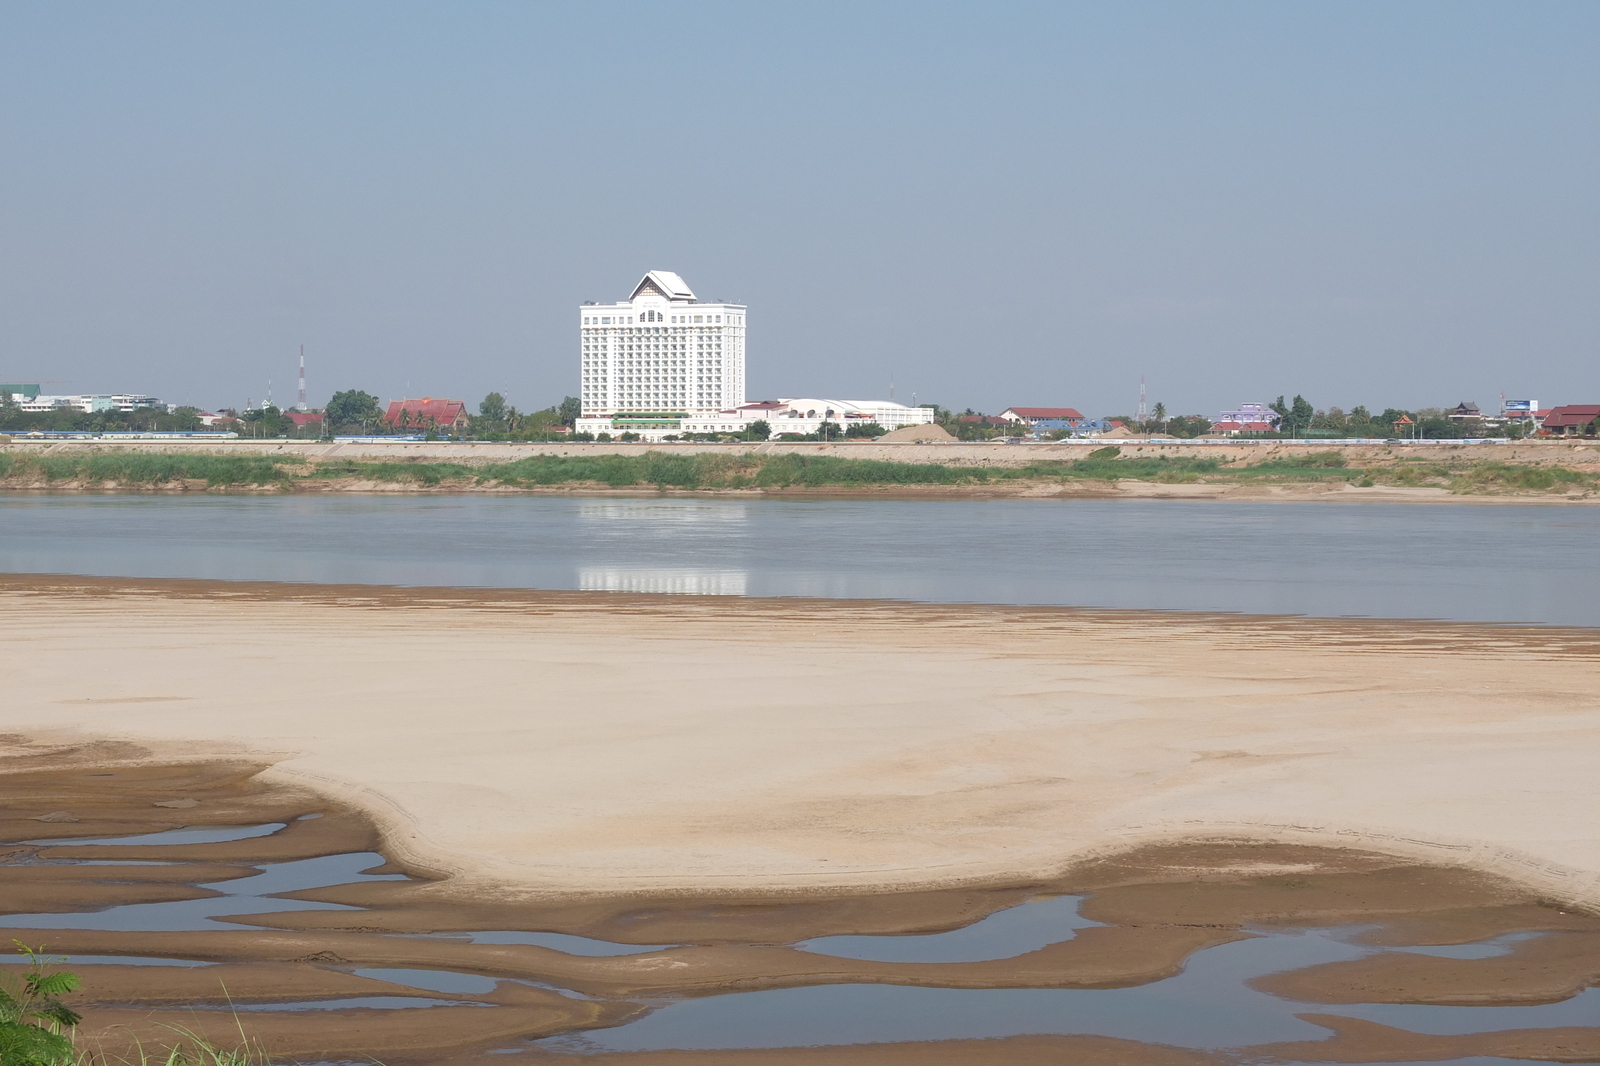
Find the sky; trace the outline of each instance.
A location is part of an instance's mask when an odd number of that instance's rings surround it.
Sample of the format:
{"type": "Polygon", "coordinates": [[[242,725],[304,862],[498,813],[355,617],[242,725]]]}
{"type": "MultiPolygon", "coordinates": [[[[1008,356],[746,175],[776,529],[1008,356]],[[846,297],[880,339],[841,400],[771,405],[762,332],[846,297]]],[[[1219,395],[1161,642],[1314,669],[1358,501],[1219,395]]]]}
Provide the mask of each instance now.
{"type": "Polygon", "coordinates": [[[1150,404],[1195,414],[1301,392],[1318,407],[1498,406],[1500,393],[1550,404],[1600,401],[1600,5],[1592,0],[1395,0],[808,3],[606,2],[76,2],[0,0],[0,381],[43,381],[51,392],[137,391],[209,409],[293,398],[296,357],[304,344],[313,406],[340,389],[477,399],[495,389],[526,410],[577,392],[579,302],[624,300],[647,269],[678,271],[701,297],[747,303],[749,397],[887,398],[996,412],[1009,405],[1074,406],[1093,416],[1133,412],[1143,375],[1150,404]]]}

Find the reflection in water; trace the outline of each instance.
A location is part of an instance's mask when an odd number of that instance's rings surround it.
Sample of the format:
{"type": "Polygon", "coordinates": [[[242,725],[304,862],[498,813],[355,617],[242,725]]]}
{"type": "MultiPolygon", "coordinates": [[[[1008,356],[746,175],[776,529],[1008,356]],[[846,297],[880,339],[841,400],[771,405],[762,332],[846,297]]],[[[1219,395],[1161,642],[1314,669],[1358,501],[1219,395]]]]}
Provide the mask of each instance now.
{"type": "Polygon", "coordinates": [[[1409,947],[1392,947],[1387,950],[1446,958],[1463,959],[1480,959],[1502,956],[1510,953],[1518,942],[1546,935],[1539,931],[1519,931],[1479,942],[1445,945],[1429,945],[1409,947]]]}
{"type": "Polygon", "coordinates": [[[1594,1026],[1600,1017],[1600,989],[1591,988],[1566,1000],[1550,1004],[1476,1007],[1400,1004],[1363,1004],[1317,1007],[1319,1011],[1362,1019],[1418,1033],[1434,1035],[1465,1035],[1481,1032],[1573,1026],[1594,1026]]]}
{"type": "Polygon", "coordinates": [[[580,571],[579,589],[586,591],[607,591],[636,593],[735,596],[746,596],[749,574],[744,571],[731,570],[665,569],[631,570],[606,568],[585,568],[580,571]]]}
{"type": "MultiPolygon", "coordinates": [[[[1600,989],[1561,1002],[1531,1006],[1446,1007],[1397,1004],[1312,1005],[1287,1001],[1249,987],[1250,978],[1289,969],[1359,958],[1388,950],[1359,940],[1370,925],[1328,929],[1263,928],[1254,938],[1196,952],[1177,976],[1137,986],[1108,989],[1009,988],[971,989],[875,984],[828,985],[654,999],[653,1009],[621,1025],[534,1041],[530,1046],[553,1052],[584,1054],[671,1049],[765,1048],[1003,1037],[1030,1034],[1092,1034],[1193,1048],[1236,1048],[1277,1041],[1323,1039],[1328,1031],[1297,1016],[1309,1011],[1360,1018],[1418,1033],[1458,1034],[1594,1024],[1600,989]]],[[[364,873],[384,860],[369,851],[266,864],[253,876],[201,885],[219,894],[198,900],[116,906],[92,913],[0,916],[0,926],[144,931],[240,928],[216,921],[228,915],[296,909],[360,910],[352,907],[275,898],[269,895],[334,884],[403,879],[405,875],[364,873]]],[[[1010,958],[1071,938],[1075,930],[1093,924],[1077,914],[1078,896],[1034,900],[990,915],[958,930],[928,934],[818,937],[795,946],[835,957],[917,963],[917,981],[938,981],[938,964],[1010,958]]],[[[467,953],[452,953],[457,970],[432,969],[422,960],[390,967],[359,967],[334,958],[310,963],[411,987],[423,993],[482,996],[506,978],[476,972],[467,953]]],[[[482,945],[535,944],[587,956],[640,954],[670,947],[621,944],[558,933],[505,931],[416,935],[482,945]]],[[[293,1002],[234,1004],[239,1011],[313,1011],[363,1008],[421,1009],[475,1001],[383,995],[293,1002]]],[[[1518,932],[1472,944],[1421,949],[1460,958],[1488,958],[1533,933],[1518,932]]],[[[200,965],[198,961],[84,954],[69,963],[162,966],[200,965]]],[[[504,954],[485,960],[485,968],[504,974],[504,954]]],[[[532,971],[516,981],[544,989],[532,971]]],[[[640,963],[683,965],[669,955],[640,963]]],[[[47,858],[92,870],[101,864],[47,858]]],[[[554,986],[566,997],[591,997],[554,986]]]]}
{"type": "Polygon", "coordinates": [[[220,894],[199,899],[120,905],[92,912],[13,914],[0,915],[0,928],[179,931],[255,928],[244,923],[218,921],[232,916],[306,910],[332,910],[355,911],[361,908],[336,904],[281,898],[269,894],[299,891],[335,885],[385,880],[407,880],[404,874],[368,874],[363,872],[385,861],[378,853],[365,852],[332,855],[279,863],[257,864],[261,872],[251,876],[197,886],[220,894]]]}
{"type": "Polygon", "coordinates": [[[28,840],[20,843],[43,846],[109,846],[182,845],[230,842],[271,835],[286,827],[286,823],[269,823],[254,826],[210,827],[188,827],[140,835],[87,838],[59,838],[28,840]]]}
{"type": "Polygon", "coordinates": [[[810,596],[1292,614],[1600,625],[1600,567],[1575,567],[1572,561],[1600,555],[1600,508],[1577,507],[1062,500],[902,500],[640,499],[599,501],[540,497],[169,497],[113,496],[0,496],[0,572],[548,589],[582,588],[757,596],[810,596]]]}
{"type": "Polygon", "coordinates": [[[471,995],[492,993],[498,983],[496,979],[482,975],[443,970],[396,968],[356,968],[352,972],[358,976],[394,983],[436,992],[471,995]]]}
{"type": "Polygon", "coordinates": [[[995,1038],[1035,1034],[1090,1034],[1202,1049],[1234,1048],[1272,1042],[1324,1039],[1329,1031],[1296,1016],[1309,1011],[1368,1019],[1415,1032],[1453,1034],[1593,1024],[1600,989],[1558,1003],[1524,1007],[1444,1007],[1397,1004],[1311,1005],[1283,1000],[1250,987],[1246,982],[1266,973],[1358,958],[1375,950],[1348,942],[1349,929],[1273,929],[1258,930],[1260,937],[1196,952],[1177,976],[1139,986],[1111,989],[1000,988],[964,989],[866,984],[813,986],[667,1000],[650,1013],[619,1027],[534,1041],[536,1048],[579,1054],[674,1049],[699,1050],[995,1038]]]}
{"type": "Polygon", "coordinates": [[[709,523],[744,524],[748,513],[742,509],[723,506],[716,502],[688,500],[629,500],[600,502],[580,501],[577,512],[579,519],[600,523],[616,521],[647,521],[652,524],[693,525],[709,523]]]}
{"type": "Polygon", "coordinates": [[[200,967],[215,964],[206,961],[158,957],[99,955],[76,955],[49,955],[53,959],[59,959],[62,966],[98,965],[171,966],[186,967],[200,967]]]}
{"type": "Polygon", "coordinates": [[[419,997],[373,996],[316,1001],[282,1002],[252,1004],[228,1002],[224,1005],[206,1004],[194,1004],[189,1009],[202,1010],[233,1010],[245,1012],[279,1012],[367,1009],[409,1009],[435,1007],[487,1007],[492,1005],[468,1000],[444,1000],[419,997]]]}
{"type": "Polygon", "coordinates": [[[933,963],[976,962],[1010,958],[1073,938],[1075,929],[1101,925],[1077,914],[1083,896],[1066,896],[1032,901],[995,913],[969,926],[942,933],[922,935],[847,935],[815,938],[795,945],[802,950],[837,957],[867,961],[933,963]]]}
{"type": "Polygon", "coordinates": [[[1190,1047],[1226,1047],[1277,1041],[1319,1039],[1326,1031],[1293,1016],[1304,1008],[1250,988],[1246,979],[1280,969],[1359,957],[1364,951],[1329,936],[1286,931],[1198,952],[1179,976],[1135,987],[1112,989],[1061,989],[1039,988],[959,989],[872,984],[828,985],[689,998],[672,1002],[618,1029],[586,1032],[579,1038],[544,1045],[560,1051],[637,1051],[661,1049],[759,1048],[954,1039],[980,1039],[1032,1034],[1094,1034],[1190,1047]]]}
{"type": "Polygon", "coordinates": [[[643,954],[668,949],[676,945],[639,945],[610,942],[576,935],[548,932],[507,930],[492,931],[476,931],[458,934],[477,944],[530,945],[550,948],[568,954],[589,957],[601,957],[643,954]]]}

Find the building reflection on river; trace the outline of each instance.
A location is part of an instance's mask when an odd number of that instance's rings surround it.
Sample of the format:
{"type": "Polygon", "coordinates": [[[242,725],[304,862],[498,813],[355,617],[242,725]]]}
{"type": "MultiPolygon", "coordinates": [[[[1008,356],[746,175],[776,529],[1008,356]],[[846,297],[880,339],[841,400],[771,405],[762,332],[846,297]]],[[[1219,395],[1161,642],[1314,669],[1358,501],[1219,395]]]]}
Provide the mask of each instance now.
{"type": "Polygon", "coordinates": [[[624,569],[596,567],[580,569],[579,574],[579,588],[584,591],[605,591],[658,594],[741,596],[747,595],[749,572],[740,570],[670,569],[624,569]]]}

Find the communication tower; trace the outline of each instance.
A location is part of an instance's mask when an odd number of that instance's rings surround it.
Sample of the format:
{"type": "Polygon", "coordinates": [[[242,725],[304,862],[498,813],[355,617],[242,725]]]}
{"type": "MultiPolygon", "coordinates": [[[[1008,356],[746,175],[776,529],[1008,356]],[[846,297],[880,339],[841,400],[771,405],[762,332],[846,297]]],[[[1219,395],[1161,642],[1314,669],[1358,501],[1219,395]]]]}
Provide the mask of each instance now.
{"type": "Polygon", "coordinates": [[[305,379],[304,345],[300,344],[300,351],[298,381],[297,410],[304,412],[308,409],[307,402],[305,379]]]}
{"type": "Polygon", "coordinates": [[[1146,392],[1145,377],[1141,374],[1140,378],[1139,395],[1136,419],[1142,424],[1148,420],[1148,415],[1146,399],[1146,392]]]}

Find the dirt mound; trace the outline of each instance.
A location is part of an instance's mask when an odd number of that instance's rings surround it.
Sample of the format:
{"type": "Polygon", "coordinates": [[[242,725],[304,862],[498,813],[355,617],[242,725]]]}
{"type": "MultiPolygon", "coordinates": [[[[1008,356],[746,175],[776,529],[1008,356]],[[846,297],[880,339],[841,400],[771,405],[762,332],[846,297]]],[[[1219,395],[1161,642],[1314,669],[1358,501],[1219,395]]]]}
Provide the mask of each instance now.
{"type": "Polygon", "coordinates": [[[956,441],[955,437],[942,427],[936,424],[924,424],[926,425],[906,426],[892,431],[876,439],[880,443],[931,443],[956,441]]]}

